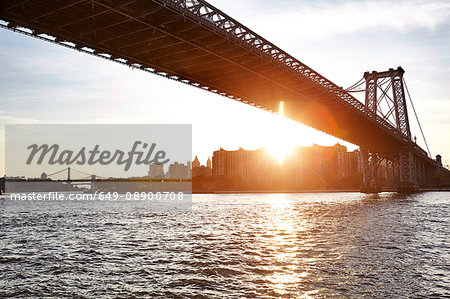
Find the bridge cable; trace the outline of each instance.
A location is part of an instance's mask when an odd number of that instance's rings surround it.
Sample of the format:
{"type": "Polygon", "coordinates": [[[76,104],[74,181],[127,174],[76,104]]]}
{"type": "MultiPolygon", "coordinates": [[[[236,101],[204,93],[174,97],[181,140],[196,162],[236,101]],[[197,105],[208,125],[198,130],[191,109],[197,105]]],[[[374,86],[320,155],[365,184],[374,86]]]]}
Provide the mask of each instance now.
{"type": "Polygon", "coordinates": [[[424,141],[429,155],[430,155],[430,158],[432,158],[432,156],[427,142],[420,122],[415,108],[411,97],[410,94],[409,90],[406,84],[406,82],[403,78],[403,83],[406,89],[409,99],[415,115],[416,119],[422,135],[424,141]]]}
{"type": "Polygon", "coordinates": [[[349,87],[345,89],[345,91],[349,91],[361,86],[364,82],[364,78],[361,78],[359,81],[349,87]]]}
{"type": "Polygon", "coordinates": [[[99,175],[98,175],[88,173],[72,168],[70,169],[80,173],[88,175],[90,177],[93,175],[94,175],[98,178],[107,178],[99,175]]]}
{"type": "Polygon", "coordinates": [[[70,169],[80,173],[85,174],[89,176],[93,175],[94,174],[90,174],[76,169],[72,168],[70,169]]]}
{"type": "Polygon", "coordinates": [[[51,174],[47,175],[48,176],[52,176],[60,173],[67,170],[69,168],[65,168],[61,170],[51,174]]]}

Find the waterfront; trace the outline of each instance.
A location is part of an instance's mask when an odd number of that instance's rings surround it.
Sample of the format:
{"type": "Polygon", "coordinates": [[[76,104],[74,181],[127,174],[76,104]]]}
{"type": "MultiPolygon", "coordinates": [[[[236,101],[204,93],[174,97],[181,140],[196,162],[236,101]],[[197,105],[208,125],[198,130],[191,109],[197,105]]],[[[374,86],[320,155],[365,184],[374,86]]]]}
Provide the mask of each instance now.
{"type": "Polygon", "coordinates": [[[0,296],[33,297],[181,297],[316,297],[437,297],[450,296],[450,192],[426,192],[407,196],[390,193],[367,195],[357,193],[285,194],[198,194],[194,196],[192,212],[182,213],[157,213],[149,211],[146,201],[22,201],[0,200],[0,296]]]}

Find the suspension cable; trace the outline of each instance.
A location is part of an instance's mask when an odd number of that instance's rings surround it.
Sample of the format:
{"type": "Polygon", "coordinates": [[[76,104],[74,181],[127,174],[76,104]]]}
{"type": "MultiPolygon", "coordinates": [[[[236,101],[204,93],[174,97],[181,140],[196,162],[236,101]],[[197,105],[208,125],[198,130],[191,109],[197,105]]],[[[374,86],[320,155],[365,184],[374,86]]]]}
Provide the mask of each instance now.
{"type": "Polygon", "coordinates": [[[107,178],[105,177],[93,174],[91,174],[85,172],[72,168],[70,169],[80,173],[88,175],[90,177],[93,175],[94,175],[98,178],[107,178]]]}
{"type": "Polygon", "coordinates": [[[406,89],[409,99],[415,115],[418,125],[422,135],[424,141],[429,155],[430,155],[430,158],[432,158],[432,156],[427,142],[420,122],[415,108],[411,97],[409,91],[409,90],[406,84],[406,82],[403,78],[403,83],[406,89]]]}
{"type": "Polygon", "coordinates": [[[48,176],[52,176],[60,173],[67,170],[67,168],[65,168],[61,170],[51,174],[47,175],[48,176]]]}
{"type": "Polygon", "coordinates": [[[88,173],[72,168],[71,169],[71,170],[84,174],[88,175],[89,176],[93,175],[88,173]]]}
{"type": "MultiPolygon", "coordinates": [[[[78,172],[89,176],[87,177],[85,178],[89,178],[93,175],[73,168],[70,169],[73,171],[78,172]]],[[[63,172],[68,170],[68,168],[65,168],[61,170],[51,174],[47,175],[49,177],[63,172]]],[[[95,177],[100,178],[105,178],[107,177],[98,176],[98,175],[95,177]]]]}
{"type": "Polygon", "coordinates": [[[349,87],[345,89],[345,91],[349,91],[356,88],[360,86],[364,83],[363,80],[364,82],[364,78],[361,78],[359,81],[349,87]]]}

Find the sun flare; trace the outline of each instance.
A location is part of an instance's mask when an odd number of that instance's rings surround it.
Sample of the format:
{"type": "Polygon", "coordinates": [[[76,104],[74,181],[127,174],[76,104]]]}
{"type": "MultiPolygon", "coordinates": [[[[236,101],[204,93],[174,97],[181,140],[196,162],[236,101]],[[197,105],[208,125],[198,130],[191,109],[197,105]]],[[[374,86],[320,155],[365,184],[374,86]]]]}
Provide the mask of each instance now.
{"type": "Polygon", "coordinates": [[[293,144],[285,141],[280,138],[280,140],[276,141],[272,144],[267,146],[266,148],[271,155],[277,160],[280,165],[283,164],[284,160],[292,153],[294,146],[293,144]]]}
{"type": "Polygon", "coordinates": [[[283,164],[284,160],[291,154],[293,150],[295,145],[292,140],[286,132],[289,131],[289,125],[284,117],[284,102],[280,100],[278,115],[282,117],[277,125],[274,129],[275,129],[277,133],[275,138],[273,139],[271,143],[266,146],[266,148],[271,155],[277,160],[280,165],[283,164]]]}

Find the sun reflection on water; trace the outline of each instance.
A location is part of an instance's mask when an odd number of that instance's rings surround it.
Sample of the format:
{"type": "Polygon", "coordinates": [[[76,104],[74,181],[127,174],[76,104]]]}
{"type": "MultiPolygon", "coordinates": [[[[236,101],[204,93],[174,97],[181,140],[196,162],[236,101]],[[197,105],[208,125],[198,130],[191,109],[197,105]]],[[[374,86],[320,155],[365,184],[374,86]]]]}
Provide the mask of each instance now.
{"type": "Polygon", "coordinates": [[[306,230],[306,220],[300,218],[301,216],[295,208],[292,202],[287,198],[286,194],[274,194],[271,198],[266,200],[269,210],[269,215],[266,226],[267,233],[265,238],[261,239],[262,247],[270,249],[271,266],[266,269],[271,270],[271,274],[267,275],[266,278],[272,289],[278,294],[283,295],[290,293],[293,289],[298,289],[309,275],[308,271],[304,269],[302,262],[312,263],[312,261],[306,260],[302,260],[298,253],[304,246],[308,247],[304,240],[299,239],[298,233],[306,230]]]}

